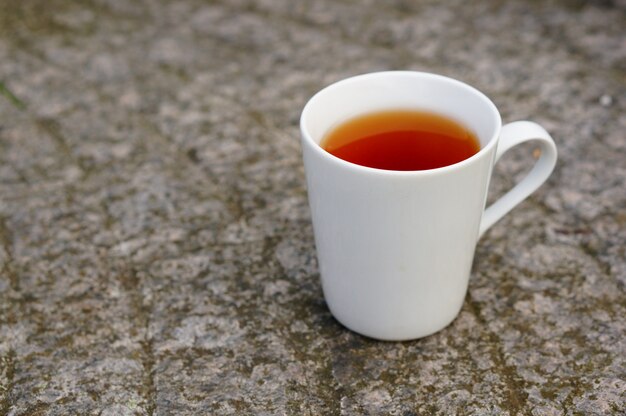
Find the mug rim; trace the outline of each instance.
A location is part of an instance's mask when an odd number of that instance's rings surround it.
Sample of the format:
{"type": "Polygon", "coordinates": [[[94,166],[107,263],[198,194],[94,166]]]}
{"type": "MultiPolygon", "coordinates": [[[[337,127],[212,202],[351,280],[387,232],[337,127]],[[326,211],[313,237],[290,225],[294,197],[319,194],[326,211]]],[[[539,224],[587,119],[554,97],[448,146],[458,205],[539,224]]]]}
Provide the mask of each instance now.
{"type": "Polygon", "coordinates": [[[395,176],[423,176],[443,173],[459,169],[483,157],[497,144],[502,125],[501,115],[493,102],[481,91],[462,81],[449,77],[433,73],[417,71],[396,70],[394,71],[383,71],[366,73],[345,78],[330,84],[320,90],[309,99],[302,110],[300,118],[300,130],[305,143],[311,147],[319,156],[323,157],[344,168],[359,171],[365,173],[395,176]],[[344,84],[361,81],[366,78],[387,76],[390,75],[404,75],[434,79],[447,82],[458,88],[465,89],[478,97],[490,109],[495,122],[495,128],[492,135],[488,139],[487,144],[470,157],[450,165],[432,169],[404,171],[375,168],[361,165],[341,159],[322,148],[310,135],[305,125],[306,117],[319,95],[344,84]]]}

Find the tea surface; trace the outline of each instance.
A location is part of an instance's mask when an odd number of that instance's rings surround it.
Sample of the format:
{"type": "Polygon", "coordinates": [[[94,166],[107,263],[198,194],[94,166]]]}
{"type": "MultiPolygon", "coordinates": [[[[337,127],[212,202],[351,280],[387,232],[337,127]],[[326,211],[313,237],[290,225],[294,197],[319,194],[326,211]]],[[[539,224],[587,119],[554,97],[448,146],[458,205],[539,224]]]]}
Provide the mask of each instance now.
{"type": "Polygon", "coordinates": [[[479,142],[475,134],[461,124],[447,117],[430,112],[411,110],[387,110],[362,115],[344,122],[330,131],[322,140],[321,147],[330,153],[346,161],[368,167],[388,170],[407,171],[433,169],[457,163],[470,157],[480,150],[479,142]]]}

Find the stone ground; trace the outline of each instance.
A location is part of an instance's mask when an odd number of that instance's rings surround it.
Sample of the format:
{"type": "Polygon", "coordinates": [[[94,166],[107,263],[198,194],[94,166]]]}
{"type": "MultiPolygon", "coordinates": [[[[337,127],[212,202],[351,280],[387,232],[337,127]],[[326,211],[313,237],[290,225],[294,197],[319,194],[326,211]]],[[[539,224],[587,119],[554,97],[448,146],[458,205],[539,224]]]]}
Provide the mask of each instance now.
{"type": "MultiPolygon", "coordinates": [[[[0,0],[0,414],[7,415],[323,415],[449,415],[609,415],[626,413],[626,3],[622,1],[396,1],[166,0],[0,0]],[[401,343],[376,342],[351,333],[333,320],[322,299],[300,153],[298,118],[306,99],[325,84],[354,74],[386,69],[412,69],[441,73],[473,84],[493,98],[507,121],[530,118],[545,125],[556,141],[561,155],[555,173],[541,189],[490,230],[479,243],[467,300],[457,320],[445,330],[421,340],[401,343]]],[[[491,188],[491,200],[511,186],[532,162],[532,146],[510,152],[497,166],[491,188]]]]}

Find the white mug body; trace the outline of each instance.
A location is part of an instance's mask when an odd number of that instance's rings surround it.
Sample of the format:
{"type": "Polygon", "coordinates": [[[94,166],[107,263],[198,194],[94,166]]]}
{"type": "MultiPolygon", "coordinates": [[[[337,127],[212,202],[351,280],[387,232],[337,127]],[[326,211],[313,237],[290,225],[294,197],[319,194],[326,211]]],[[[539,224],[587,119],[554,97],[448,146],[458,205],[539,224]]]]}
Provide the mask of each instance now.
{"type": "Polygon", "coordinates": [[[407,340],[426,336],[444,328],[457,317],[466,295],[476,244],[481,232],[480,227],[501,129],[501,118],[495,106],[484,94],[462,82],[434,74],[405,71],[392,71],[355,76],[328,86],[309,100],[301,116],[302,148],[315,241],[324,297],[333,316],[349,329],[366,336],[384,340],[407,340]],[[480,142],[480,152],[458,163],[436,169],[417,171],[391,171],[360,166],[335,157],[321,148],[320,143],[329,130],[354,116],[392,109],[413,109],[434,112],[458,121],[475,133],[480,142]]]}

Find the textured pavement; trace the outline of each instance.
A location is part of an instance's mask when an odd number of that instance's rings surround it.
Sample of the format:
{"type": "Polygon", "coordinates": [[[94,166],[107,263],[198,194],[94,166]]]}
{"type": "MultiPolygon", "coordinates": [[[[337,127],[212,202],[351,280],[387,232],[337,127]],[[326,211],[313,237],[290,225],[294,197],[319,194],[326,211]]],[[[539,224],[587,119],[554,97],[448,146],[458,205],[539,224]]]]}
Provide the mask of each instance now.
{"type": "MultiPolygon", "coordinates": [[[[615,415],[626,413],[626,5],[625,1],[418,1],[166,0],[0,0],[0,415],[450,415],[615,415]],[[376,342],[351,333],[333,320],[322,299],[299,146],[298,117],[307,98],[326,84],[354,74],[388,69],[410,69],[441,73],[470,83],[492,97],[506,121],[531,118],[552,132],[561,156],[554,174],[541,189],[492,228],[479,242],[468,294],[460,315],[447,329],[425,339],[400,343],[376,342]]],[[[496,167],[491,186],[491,201],[513,185],[533,162],[532,144],[508,153],[496,167]]]]}

